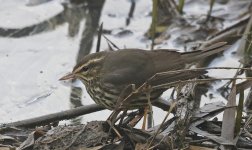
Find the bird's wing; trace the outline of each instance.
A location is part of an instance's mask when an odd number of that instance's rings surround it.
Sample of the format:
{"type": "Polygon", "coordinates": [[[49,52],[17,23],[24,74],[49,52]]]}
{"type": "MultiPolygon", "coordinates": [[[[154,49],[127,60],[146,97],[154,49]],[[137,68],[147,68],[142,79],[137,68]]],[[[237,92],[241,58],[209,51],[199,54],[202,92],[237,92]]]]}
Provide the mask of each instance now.
{"type": "MultiPolygon", "coordinates": [[[[107,57],[103,67],[101,81],[105,83],[117,85],[123,85],[125,86],[131,84],[135,84],[137,87],[141,85],[157,73],[164,72],[172,70],[176,70],[184,68],[185,62],[181,58],[181,54],[173,50],[161,50],[149,51],[136,49],[134,50],[123,50],[115,52],[110,53],[107,57]]],[[[166,78],[175,78],[174,74],[166,75],[166,78]]],[[[183,75],[177,76],[182,78],[183,75]]]]}
{"type": "MultiPolygon", "coordinates": [[[[101,72],[101,82],[108,85],[120,85],[124,88],[131,84],[135,84],[137,88],[157,73],[183,69],[187,63],[191,63],[198,60],[203,59],[206,57],[222,51],[228,48],[225,42],[221,42],[213,45],[205,49],[192,52],[180,53],[173,50],[160,50],[148,51],[136,49],[131,49],[118,51],[109,53],[104,64],[103,68],[101,72]]],[[[151,82],[156,85],[164,83],[168,83],[174,81],[190,79],[198,77],[207,72],[203,70],[204,71],[182,72],[177,72],[170,74],[170,73],[160,76],[151,82]]]]}
{"type": "Polygon", "coordinates": [[[191,63],[197,61],[202,60],[207,57],[224,51],[228,49],[229,47],[230,49],[230,45],[226,45],[228,44],[225,42],[219,42],[217,43],[216,43],[212,45],[201,50],[199,50],[188,52],[181,53],[181,56],[186,63],[191,63]]]}
{"type": "Polygon", "coordinates": [[[154,67],[155,72],[163,72],[172,70],[176,70],[183,69],[185,66],[185,62],[181,57],[181,53],[180,53],[175,50],[166,49],[161,49],[159,50],[155,50],[146,52],[149,56],[154,67]]]}
{"type": "Polygon", "coordinates": [[[170,71],[158,73],[150,79],[148,81],[149,85],[153,86],[159,86],[163,85],[164,89],[166,89],[174,86],[180,84],[180,81],[183,81],[200,77],[202,75],[207,73],[207,71],[203,70],[187,70],[181,71],[182,70],[178,71],[170,71]],[[170,84],[170,86],[164,86],[167,85],[170,84]],[[170,83],[172,83],[173,82],[172,86],[170,83]]]}
{"type": "Polygon", "coordinates": [[[106,58],[106,60],[102,68],[101,73],[102,74],[101,78],[101,82],[109,84],[119,85],[123,85],[126,86],[130,84],[134,84],[138,86],[142,85],[146,80],[153,76],[155,72],[153,64],[150,59],[148,55],[146,54],[144,50],[140,50],[137,49],[133,50],[123,50],[115,52],[110,53],[106,58]]]}

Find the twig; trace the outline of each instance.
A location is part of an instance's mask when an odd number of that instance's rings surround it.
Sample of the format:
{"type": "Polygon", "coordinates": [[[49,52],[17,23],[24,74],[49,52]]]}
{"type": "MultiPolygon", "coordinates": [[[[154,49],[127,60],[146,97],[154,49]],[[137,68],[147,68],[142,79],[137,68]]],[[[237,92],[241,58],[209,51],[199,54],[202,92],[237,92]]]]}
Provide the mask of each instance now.
{"type": "Polygon", "coordinates": [[[42,116],[29,119],[18,121],[10,123],[5,124],[1,125],[7,127],[9,126],[30,127],[32,127],[40,125],[45,125],[54,122],[69,119],[82,115],[83,115],[99,111],[104,110],[105,108],[99,105],[95,104],[90,104],[92,105],[88,105],[79,107],[73,109],[60,112],[47,115],[42,116]]]}
{"type": "Polygon", "coordinates": [[[248,80],[252,80],[252,77],[244,77],[246,78],[240,77],[236,77],[238,78],[216,78],[212,79],[214,78],[210,79],[195,79],[191,80],[193,79],[182,81],[178,81],[172,82],[165,84],[161,84],[156,86],[152,86],[152,89],[157,90],[155,89],[160,89],[169,88],[176,85],[180,84],[193,83],[193,82],[202,83],[214,81],[219,80],[234,80],[241,79],[248,80]]]}
{"type": "Polygon", "coordinates": [[[187,69],[175,70],[171,71],[163,72],[158,73],[149,79],[150,80],[156,76],[159,75],[166,75],[171,74],[184,72],[191,71],[198,71],[207,70],[222,69],[227,69],[225,70],[234,69],[248,70],[252,70],[251,68],[247,68],[233,67],[210,67],[206,68],[199,68],[187,69]]]}
{"type": "Polygon", "coordinates": [[[252,80],[252,76],[251,78],[249,77],[244,78],[240,77],[234,78],[223,78],[205,79],[191,79],[182,81],[182,80],[171,82],[154,86],[149,85],[149,81],[150,82],[157,77],[162,75],[166,75],[178,73],[183,72],[192,71],[196,71],[212,69],[238,69],[250,70],[252,69],[248,68],[230,67],[212,67],[208,68],[203,68],[187,69],[171,71],[164,72],[158,73],[153,76],[150,78],[144,83],[139,87],[131,92],[126,98],[124,98],[120,104],[119,108],[123,107],[123,104],[133,96],[136,94],[142,93],[145,89],[145,92],[147,92],[146,89],[152,90],[163,89],[167,89],[172,87],[173,86],[180,84],[192,83],[193,82],[202,83],[214,81],[219,80],[230,80],[243,79],[252,80]]]}
{"type": "Polygon", "coordinates": [[[102,22],[99,28],[98,35],[98,36],[96,48],[96,52],[99,52],[100,50],[101,39],[103,28],[103,24],[102,22]]]}
{"type": "Polygon", "coordinates": [[[119,138],[120,140],[122,137],[122,136],[119,132],[114,126],[114,122],[113,124],[110,120],[107,120],[107,122],[117,135],[119,138]]]}
{"type": "Polygon", "coordinates": [[[110,40],[103,34],[103,36],[107,41],[107,43],[112,45],[112,46],[118,50],[119,50],[121,49],[117,46],[110,40]]]}
{"type": "Polygon", "coordinates": [[[147,147],[148,149],[150,147],[156,137],[159,133],[160,129],[161,129],[163,124],[164,124],[167,119],[169,115],[172,111],[175,106],[176,106],[176,102],[172,103],[172,104],[170,108],[162,122],[157,130],[151,140],[147,147]]]}

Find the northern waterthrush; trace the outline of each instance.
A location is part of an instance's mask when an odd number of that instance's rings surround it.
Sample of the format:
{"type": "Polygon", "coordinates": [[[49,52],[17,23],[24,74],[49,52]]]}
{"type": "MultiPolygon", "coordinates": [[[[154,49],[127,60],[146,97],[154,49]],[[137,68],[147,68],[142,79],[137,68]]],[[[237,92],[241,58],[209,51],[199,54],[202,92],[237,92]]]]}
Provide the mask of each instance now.
{"type": "MultiPolygon", "coordinates": [[[[84,57],[82,61],[76,65],[71,73],[61,78],[60,80],[74,79],[78,79],[82,81],[91,97],[96,103],[105,107],[106,108],[111,110],[115,108],[120,95],[124,92],[124,96],[130,93],[124,91],[129,85],[133,85],[137,88],[147,81],[151,77],[158,73],[163,72],[183,69],[185,65],[202,59],[225,50],[227,47],[225,42],[220,42],[213,45],[202,50],[181,53],[174,50],[165,49],[149,51],[138,49],[124,49],[116,51],[106,51],[90,54],[84,57]]],[[[172,74],[158,80],[153,81],[152,85],[156,85],[164,83],[191,79],[199,77],[201,75],[206,73],[206,71],[202,70],[201,71],[189,72],[183,72],[172,74]]],[[[122,107],[126,109],[130,109],[143,108],[148,106],[148,99],[145,93],[133,97],[127,105],[122,107]]],[[[155,102],[162,94],[166,89],[151,90],[150,97],[151,102],[155,102]]]]}

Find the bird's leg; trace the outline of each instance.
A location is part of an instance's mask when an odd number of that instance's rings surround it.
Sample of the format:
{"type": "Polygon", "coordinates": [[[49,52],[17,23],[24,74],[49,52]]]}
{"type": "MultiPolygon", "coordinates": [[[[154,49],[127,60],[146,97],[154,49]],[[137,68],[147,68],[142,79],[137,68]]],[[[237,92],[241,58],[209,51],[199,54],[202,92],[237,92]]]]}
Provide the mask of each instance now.
{"type": "Polygon", "coordinates": [[[147,115],[149,110],[147,105],[144,109],[144,116],[143,114],[144,118],[143,119],[142,130],[145,130],[146,128],[146,124],[147,120],[146,122],[147,118],[147,115]]]}
{"type": "Polygon", "coordinates": [[[117,119],[118,114],[121,112],[121,109],[115,109],[108,118],[107,121],[110,121],[112,125],[114,125],[117,119]]]}
{"type": "Polygon", "coordinates": [[[117,102],[115,106],[115,108],[113,112],[111,114],[107,120],[107,121],[109,124],[111,128],[115,130],[114,125],[117,120],[117,117],[120,112],[124,109],[123,106],[124,108],[124,104],[125,96],[129,96],[127,94],[132,92],[135,88],[135,85],[133,84],[129,84],[129,85],[125,87],[118,97],[117,102]]]}
{"type": "Polygon", "coordinates": [[[107,120],[107,122],[110,126],[109,133],[111,132],[111,129],[113,129],[115,133],[116,133],[120,140],[122,137],[121,135],[116,128],[115,129],[114,125],[116,121],[116,119],[118,115],[121,111],[120,109],[115,109],[111,114],[107,120]]]}
{"type": "MultiPolygon", "coordinates": [[[[142,129],[145,130],[147,117],[148,112],[152,113],[152,106],[150,97],[152,96],[150,96],[151,92],[151,86],[148,86],[146,87],[147,91],[146,95],[148,102],[148,106],[145,107],[144,111],[144,115],[142,129]]],[[[154,116],[152,114],[149,115],[154,116]]]]}
{"type": "Polygon", "coordinates": [[[118,97],[115,107],[115,108],[107,120],[109,120],[112,122],[110,123],[114,125],[114,123],[115,123],[117,119],[116,119],[118,115],[122,110],[123,108],[122,109],[123,105],[123,101],[125,97],[125,94],[128,93],[128,90],[132,90],[133,84],[131,84],[126,87],[125,88],[120,94],[118,97]]]}

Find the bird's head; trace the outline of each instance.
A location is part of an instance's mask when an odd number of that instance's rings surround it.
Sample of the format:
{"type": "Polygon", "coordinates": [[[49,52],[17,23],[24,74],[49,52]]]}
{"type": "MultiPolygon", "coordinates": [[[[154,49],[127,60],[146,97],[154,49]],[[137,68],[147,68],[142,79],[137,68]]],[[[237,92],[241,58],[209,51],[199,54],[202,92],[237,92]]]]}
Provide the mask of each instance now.
{"type": "Polygon", "coordinates": [[[90,54],[86,56],[74,67],[72,72],[66,75],[59,79],[60,80],[78,79],[82,81],[84,83],[86,83],[96,77],[100,75],[100,71],[105,57],[106,56],[105,52],[100,52],[96,53],[90,54]]]}

